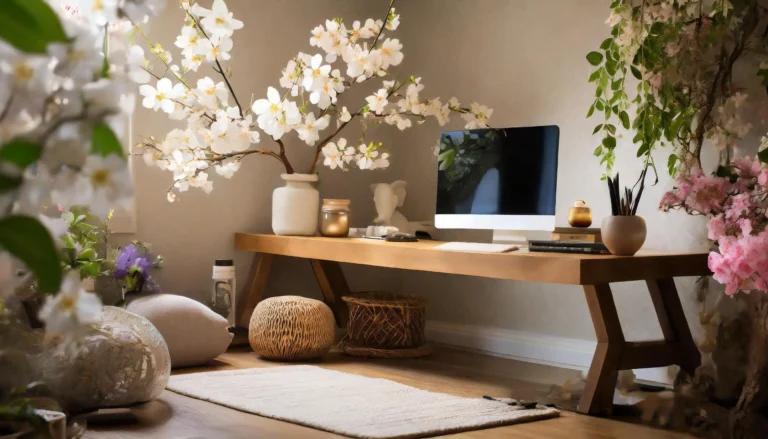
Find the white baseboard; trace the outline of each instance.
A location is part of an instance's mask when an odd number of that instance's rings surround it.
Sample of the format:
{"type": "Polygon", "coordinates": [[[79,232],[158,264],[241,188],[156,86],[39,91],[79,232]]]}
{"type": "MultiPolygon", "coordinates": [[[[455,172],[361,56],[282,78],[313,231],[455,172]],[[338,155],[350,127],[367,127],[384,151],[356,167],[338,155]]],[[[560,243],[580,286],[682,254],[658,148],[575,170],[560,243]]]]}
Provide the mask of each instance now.
{"type": "MultiPolygon", "coordinates": [[[[439,321],[428,321],[426,325],[427,340],[434,342],[501,357],[570,369],[586,371],[590,366],[596,346],[596,342],[587,340],[564,338],[528,332],[439,321]]],[[[634,372],[639,380],[668,385],[673,382],[666,368],[635,369],[634,372]]]]}

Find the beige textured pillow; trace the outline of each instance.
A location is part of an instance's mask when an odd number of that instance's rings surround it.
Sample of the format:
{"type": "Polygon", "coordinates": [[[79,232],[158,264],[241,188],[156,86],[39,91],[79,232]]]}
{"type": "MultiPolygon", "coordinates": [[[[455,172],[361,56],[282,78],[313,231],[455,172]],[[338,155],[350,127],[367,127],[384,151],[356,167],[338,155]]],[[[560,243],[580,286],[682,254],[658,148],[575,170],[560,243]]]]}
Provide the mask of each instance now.
{"type": "Polygon", "coordinates": [[[158,294],[138,298],[130,302],[126,309],[147,319],[156,327],[166,341],[170,355],[172,368],[185,367],[203,364],[215,358],[226,351],[233,336],[228,330],[228,323],[225,318],[217,314],[204,305],[192,299],[182,296],[170,294],[158,294]]]}

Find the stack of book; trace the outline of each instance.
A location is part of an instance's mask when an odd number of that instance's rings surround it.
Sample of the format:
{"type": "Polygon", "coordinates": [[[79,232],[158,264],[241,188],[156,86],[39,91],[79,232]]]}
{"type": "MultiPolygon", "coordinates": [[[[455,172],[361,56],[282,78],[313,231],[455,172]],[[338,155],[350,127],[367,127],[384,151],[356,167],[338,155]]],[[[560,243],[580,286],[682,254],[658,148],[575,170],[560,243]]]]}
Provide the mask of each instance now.
{"type": "Polygon", "coordinates": [[[534,252],[551,252],[568,253],[591,254],[611,254],[603,243],[583,241],[529,241],[529,251],[534,252]]]}
{"type": "Polygon", "coordinates": [[[568,242],[575,241],[597,243],[602,243],[601,233],[600,228],[585,228],[563,227],[556,227],[554,231],[551,235],[551,241],[557,241],[568,242]]]}

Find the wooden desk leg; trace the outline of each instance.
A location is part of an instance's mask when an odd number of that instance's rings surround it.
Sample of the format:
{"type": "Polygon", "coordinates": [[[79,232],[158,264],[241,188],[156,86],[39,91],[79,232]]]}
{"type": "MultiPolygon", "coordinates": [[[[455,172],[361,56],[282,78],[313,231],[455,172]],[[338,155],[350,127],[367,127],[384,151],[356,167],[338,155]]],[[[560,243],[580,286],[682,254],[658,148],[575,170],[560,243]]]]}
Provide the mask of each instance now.
{"type": "Polygon", "coordinates": [[[695,375],[695,371],[701,364],[701,355],[693,340],[673,278],[653,280],[646,281],[657,315],[665,341],[669,343],[679,343],[683,352],[678,356],[678,365],[691,376],[695,375]]]}
{"type": "Polygon", "coordinates": [[[596,415],[606,415],[611,413],[614,391],[617,381],[619,367],[625,342],[623,333],[611,291],[608,283],[598,285],[585,285],[584,290],[598,342],[595,354],[587,376],[586,385],[577,409],[581,413],[596,415]]]}
{"type": "Polygon", "coordinates": [[[348,317],[348,310],[346,304],[341,298],[350,293],[348,285],[342,271],[339,263],[331,261],[317,260],[310,260],[314,273],[324,297],[326,304],[330,307],[334,314],[338,327],[342,328],[346,328],[348,317]]]}
{"type": "Polygon", "coordinates": [[[257,304],[262,300],[268,276],[272,266],[274,255],[270,254],[255,255],[250,271],[247,284],[247,288],[240,300],[239,308],[238,306],[237,327],[248,328],[250,323],[251,316],[257,304]]]}

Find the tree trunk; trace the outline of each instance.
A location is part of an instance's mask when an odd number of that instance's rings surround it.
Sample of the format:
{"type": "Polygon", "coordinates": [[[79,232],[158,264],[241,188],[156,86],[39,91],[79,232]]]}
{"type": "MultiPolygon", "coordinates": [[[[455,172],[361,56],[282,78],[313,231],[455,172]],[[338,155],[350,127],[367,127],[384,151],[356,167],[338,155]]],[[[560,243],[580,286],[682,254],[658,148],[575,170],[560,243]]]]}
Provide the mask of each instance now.
{"type": "Polygon", "coordinates": [[[740,399],[731,414],[731,430],[733,439],[763,439],[768,438],[768,295],[755,291],[747,296],[748,307],[749,329],[748,362],[746,372],[746,381],[740,399]]]}

